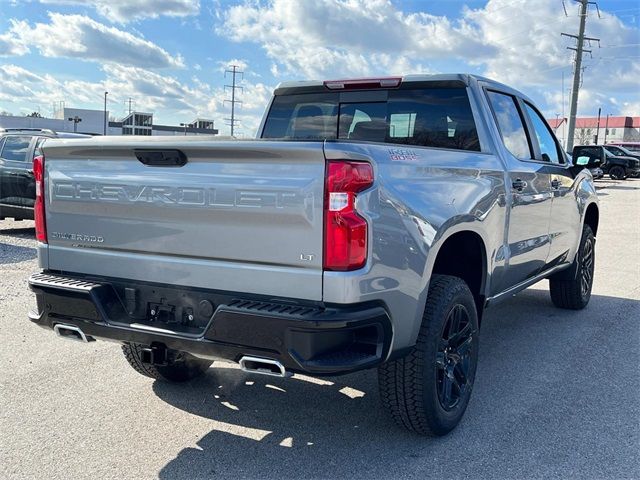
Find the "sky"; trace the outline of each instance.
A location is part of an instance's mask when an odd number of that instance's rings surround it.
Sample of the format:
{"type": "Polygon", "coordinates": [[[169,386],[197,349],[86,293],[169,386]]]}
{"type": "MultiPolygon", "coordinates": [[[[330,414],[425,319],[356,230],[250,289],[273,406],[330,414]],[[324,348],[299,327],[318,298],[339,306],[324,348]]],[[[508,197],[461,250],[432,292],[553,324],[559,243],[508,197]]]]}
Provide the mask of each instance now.
{"type": "MultiPolygon", "coordinates": [[[[0,0],[0,110],[20,116],[35,111],[50,117],[55,105],[63,102],[68,107],[102,109],[106,90],[110,115],[118,119],[127,113],[129,97],[134,110],[154,113],[154,123],[177,125],[197,118],[212,118],[221,134],[228,134],[229,90],[224,87],[231,79],[225,72],[229,65],[238,65],[243,72],[238,113],[240,136],[254,136],[273,89],[282,81],[434,73],[464,72],[483,75],[515,87],[533,99],[549,119],[568,114],[572,69],[574,39],[560,36],[561,32],[577,34],[579,23],[579,4],[571,0],[247,0],[0,0]]],[[[583,79],[578,115],[596,116],[599,106],[605,114],[640,116],[640,0],[598,0],[599,13],[591,4],[587,21],[586,35],[602,39],[591,43],[592,56],[585,54],[583,79]]]]}

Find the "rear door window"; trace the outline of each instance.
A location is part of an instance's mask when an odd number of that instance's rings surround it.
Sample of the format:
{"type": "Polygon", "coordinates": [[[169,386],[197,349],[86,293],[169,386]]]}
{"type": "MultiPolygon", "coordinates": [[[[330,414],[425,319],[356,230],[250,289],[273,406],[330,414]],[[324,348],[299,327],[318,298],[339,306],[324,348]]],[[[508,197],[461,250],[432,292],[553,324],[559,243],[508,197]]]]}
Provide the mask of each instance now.
{"type": "Polygon", "coordinates": [[[385,92],[386,100],[352,102],[341,100],[340,92],[276,96],[266,120],[262,138],[293,140],[329,140],[342,139],[479,151],[480,144],[466,88],[424,88],[392,90],[385,92]]]}
{"type": "Polygon", "coordinates": [[[502,139],[505,146],[516,158],[523,160],[533,159],[533,157],[527,136],[522,117],[515,102],[515,98],[509,95],[493,91],[488,91],[488,95],[502,139]]]}
{"type": "Polygon", "coordinates": [[[529,103],[525,102],[524,105],[536,135],[540,151],[540,156],[539,160],[546,161],[558,164],[563,162],[559,153],[559,149],[554,137],[546,123],[541,116],[529,103]]]}
{"type": "Polygon", "coordinates": [[[0,152],[0,157],[5,160],[26,162],[30,143],[32,137],[20,136],[7,136],[0,152]]]}

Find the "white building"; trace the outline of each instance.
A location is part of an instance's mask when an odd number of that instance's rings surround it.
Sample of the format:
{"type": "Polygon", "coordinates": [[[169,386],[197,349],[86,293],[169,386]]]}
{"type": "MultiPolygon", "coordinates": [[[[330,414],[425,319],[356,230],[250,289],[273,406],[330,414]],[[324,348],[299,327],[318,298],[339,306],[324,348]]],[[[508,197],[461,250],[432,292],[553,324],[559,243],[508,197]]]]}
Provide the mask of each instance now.
{"type": "Polygon", "coordinates": [[[74,126],[78,133],[84,133],[100,135],[104,134],[104,111],[70,108],[65,108],[56,113],[55,118],[35,117],[31,117],[0,115],[0,127],[7,128],[41,128],[64,132],[74,132],[74,126]],[[73,121],[74,118],[81,119],[77,122],[73,121]]]}
{"type": "MultiPolygon", "coordinates": [[[[94,135],[103,135],[105,128],[105,112],[101,110],[79,109],[66,107],[55,114],[55,118],[0,115],[0,127],[7,128],[35,128],[50,129],[55,131],[84,133],[94,135]]],[[[170,125],[158,125],[153,123],[153,113],[132,112],[118,122],[112,121],[107,122],[107,135],[215,135],[219,132],[215,129],[213,120],[198,119],[190,124],[170,125]]],[[[107,119],[110,113],[106,111],[107,119]]]]}

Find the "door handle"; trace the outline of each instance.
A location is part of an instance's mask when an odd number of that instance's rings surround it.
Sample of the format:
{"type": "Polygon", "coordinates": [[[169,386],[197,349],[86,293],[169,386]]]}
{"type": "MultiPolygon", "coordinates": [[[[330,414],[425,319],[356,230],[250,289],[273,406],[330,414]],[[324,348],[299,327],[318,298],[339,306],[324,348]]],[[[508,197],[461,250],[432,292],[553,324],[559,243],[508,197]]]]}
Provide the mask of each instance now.
{"type": "Polygon", "coordinates": [[[514,190],[521,191],[527,187],[527,182],[522,180],[519,178],[512,182],[512,186],[514,190]]]}
{"type": "Polygon", "coordinates": [[[558,189],[560,187],[561,183],[558,179],[553,179],[551,182],[551,187],[554,189],[558,189]]]}

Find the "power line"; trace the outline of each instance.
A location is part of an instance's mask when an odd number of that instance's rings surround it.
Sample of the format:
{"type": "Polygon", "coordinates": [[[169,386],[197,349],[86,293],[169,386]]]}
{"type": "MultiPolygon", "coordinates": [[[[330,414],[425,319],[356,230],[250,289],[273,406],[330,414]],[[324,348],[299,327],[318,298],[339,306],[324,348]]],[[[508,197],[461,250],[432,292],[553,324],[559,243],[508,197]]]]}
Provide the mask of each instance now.
{"type": "Polygon", "coordinates": [[[236,65],[231,65],[229,69],[225,70],[225,79],[229,72],[232,76],[232,85],[224,85],[225,92],[229,87],[231,90],[231,99],[224,100],[223,104],[227,102],[231,104],[231,117],[226,119],[225,120],[230,127],[230,134],[232,138],[234,135],[234,129],[237,125],[237,121],[235,118],[235,107],[237,103],[241,104],[243,102],[236,99],[236,89],[243,91],[243,87],[236,84],[236,78],[239,74],[243,79],[243,72],[238,70],[239,67],[236,65]]]}
{"type": "Polygon", "coordinates": [[[599,8],[595,2],[587,0],[574,0],[581,4],[579,16],[580,18],[579,31],[578,35],[563,33],[560,35],[572,38],[576,40],[576,47],[567,47],[567,49],[575,51],[573,85],[571,93],[571,99],[569,120],[568,127],[567,150],[571,151],[573,148],[577,109],[579,90],[581,87],[584,68],[582,66],[583,54],[588,53],[592,56],[592,50],[584,48],[585,39],[591,46],[591,41],[597,41],[599,46],[600,39],[592,37],[585,36],[586,23],[586,19],[588,15],[588,9],[590,4],[595,5],[600,18],[599,8]]]}

